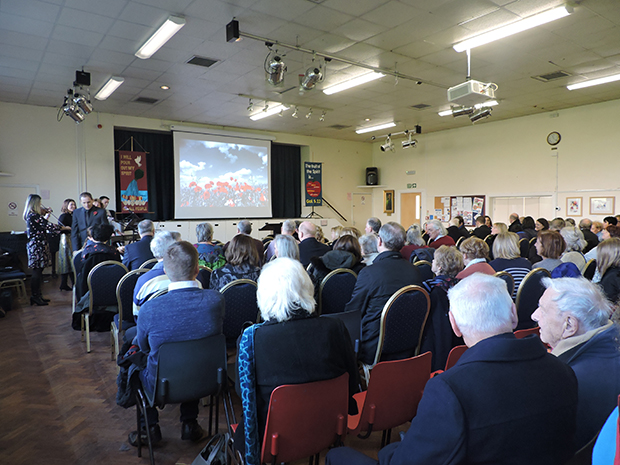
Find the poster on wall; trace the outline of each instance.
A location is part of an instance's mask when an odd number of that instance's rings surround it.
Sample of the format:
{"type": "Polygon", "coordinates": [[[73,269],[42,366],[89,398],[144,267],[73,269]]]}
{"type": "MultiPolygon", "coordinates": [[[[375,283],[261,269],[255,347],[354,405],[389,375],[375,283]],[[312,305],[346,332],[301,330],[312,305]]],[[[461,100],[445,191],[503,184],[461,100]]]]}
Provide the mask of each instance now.
{"type": "Polygon", "coordinates": [[[146,153],[142,152],[119,151],[119,164],[121,199],[122,207],[123,211],[127,210],[136,213],[148,213],[148,195],[147,180],[146,153]]]}
{"type": "Polygon", "coordinates": [[[322,163],[308,162],[304,162],[305,184],[305,206],[308,207],[322,206],[322,163]]]}

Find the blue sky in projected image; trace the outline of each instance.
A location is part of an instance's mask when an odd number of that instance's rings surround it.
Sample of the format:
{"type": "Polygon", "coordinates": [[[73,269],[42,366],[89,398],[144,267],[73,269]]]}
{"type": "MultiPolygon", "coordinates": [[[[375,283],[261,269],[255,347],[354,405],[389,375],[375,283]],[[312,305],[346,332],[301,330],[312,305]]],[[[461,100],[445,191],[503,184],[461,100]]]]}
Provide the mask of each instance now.
{"type": "Polygon", "coordinates": [[[180,169],[181,185],[185,187],[194,180],[200,186],[212,181],[230,182],[231,177],[251,185],[266,184],[268,180],[268,154],[266,148],[247,145],[243,145],[206,141],[185,140],[180,147],[180,169]]]}

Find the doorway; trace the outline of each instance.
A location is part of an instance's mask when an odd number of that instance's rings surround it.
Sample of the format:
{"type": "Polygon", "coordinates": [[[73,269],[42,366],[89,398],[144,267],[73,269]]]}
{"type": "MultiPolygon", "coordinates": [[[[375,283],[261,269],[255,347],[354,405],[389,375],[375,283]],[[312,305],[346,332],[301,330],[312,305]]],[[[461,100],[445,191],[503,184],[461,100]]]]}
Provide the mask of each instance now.
{"type": "Polygon", "coordinates": [[[400,213],[401,225],[406,229],[413,224],[421,225],[421,193],[401,193],[400,198],[400,213]]]}

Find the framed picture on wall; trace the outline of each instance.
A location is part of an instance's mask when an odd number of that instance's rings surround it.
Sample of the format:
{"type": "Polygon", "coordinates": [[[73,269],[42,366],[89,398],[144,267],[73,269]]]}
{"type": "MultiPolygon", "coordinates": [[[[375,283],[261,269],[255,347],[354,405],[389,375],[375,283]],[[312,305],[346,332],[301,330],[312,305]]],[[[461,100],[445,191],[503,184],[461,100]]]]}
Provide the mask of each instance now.
{"type": "Polygon", "coordinates": [[[610,215],[614,214],[615,204],[615,197],[590,197],[590,215],[610,215]]]}
{"type": "Polygon", "coordinates": [[[384,190],[384,213],[394,213],[394,190],[384,190]]]}
{"type": "Polygon", "coordinates": [[[566,199],[566,211],[568,216],[578,216],[578,217],[582,216],[582,197],[570,197],[566,199]]]}

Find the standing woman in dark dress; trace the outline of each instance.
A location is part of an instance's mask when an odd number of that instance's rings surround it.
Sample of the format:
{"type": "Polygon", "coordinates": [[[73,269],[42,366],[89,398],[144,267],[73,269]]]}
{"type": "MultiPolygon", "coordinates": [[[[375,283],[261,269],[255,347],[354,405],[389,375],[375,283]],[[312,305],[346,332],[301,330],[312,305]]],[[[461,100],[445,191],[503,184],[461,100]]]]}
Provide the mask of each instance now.
{"type": "Polygon", "coordinates": [[[28,262],[28,267],[32,269],[31,286],[31,296],[30,301],[31,305],[35,304],[39,306],[48,305],[49,300],[43,298],[41,292],[42,273],[44,268],[51,265],[51,256],[49,244],[47,240],[46,234],[57,234],[62,230],[71,230],[67,227],[61,227],[48,222],[44,215],[48,216],[50,212],[41,208],[41,196],[32,193],[27,199],[23,217],[26,222],[26,230],[28,238],[27,248],[28,262]]]}
{"type": "MultiPolygon", "coordinates": [[[[70,232],[61,234],[58,260],[58,269],[61,275],[61,279],[60,290],[72,291],[72,289],[68,285],[68,279],[71,275],[71,282],[75,285],[75,278],[72,273],[71,260],[72,262],[72,248],[70,232]]],[[[62,213],[58,219],[59,226],[71,227],[72,223],[72,216],[73,212],[76,208],[76,202],[72,199],[66,199],[63,203],[61,210],[62,213]]]]}

